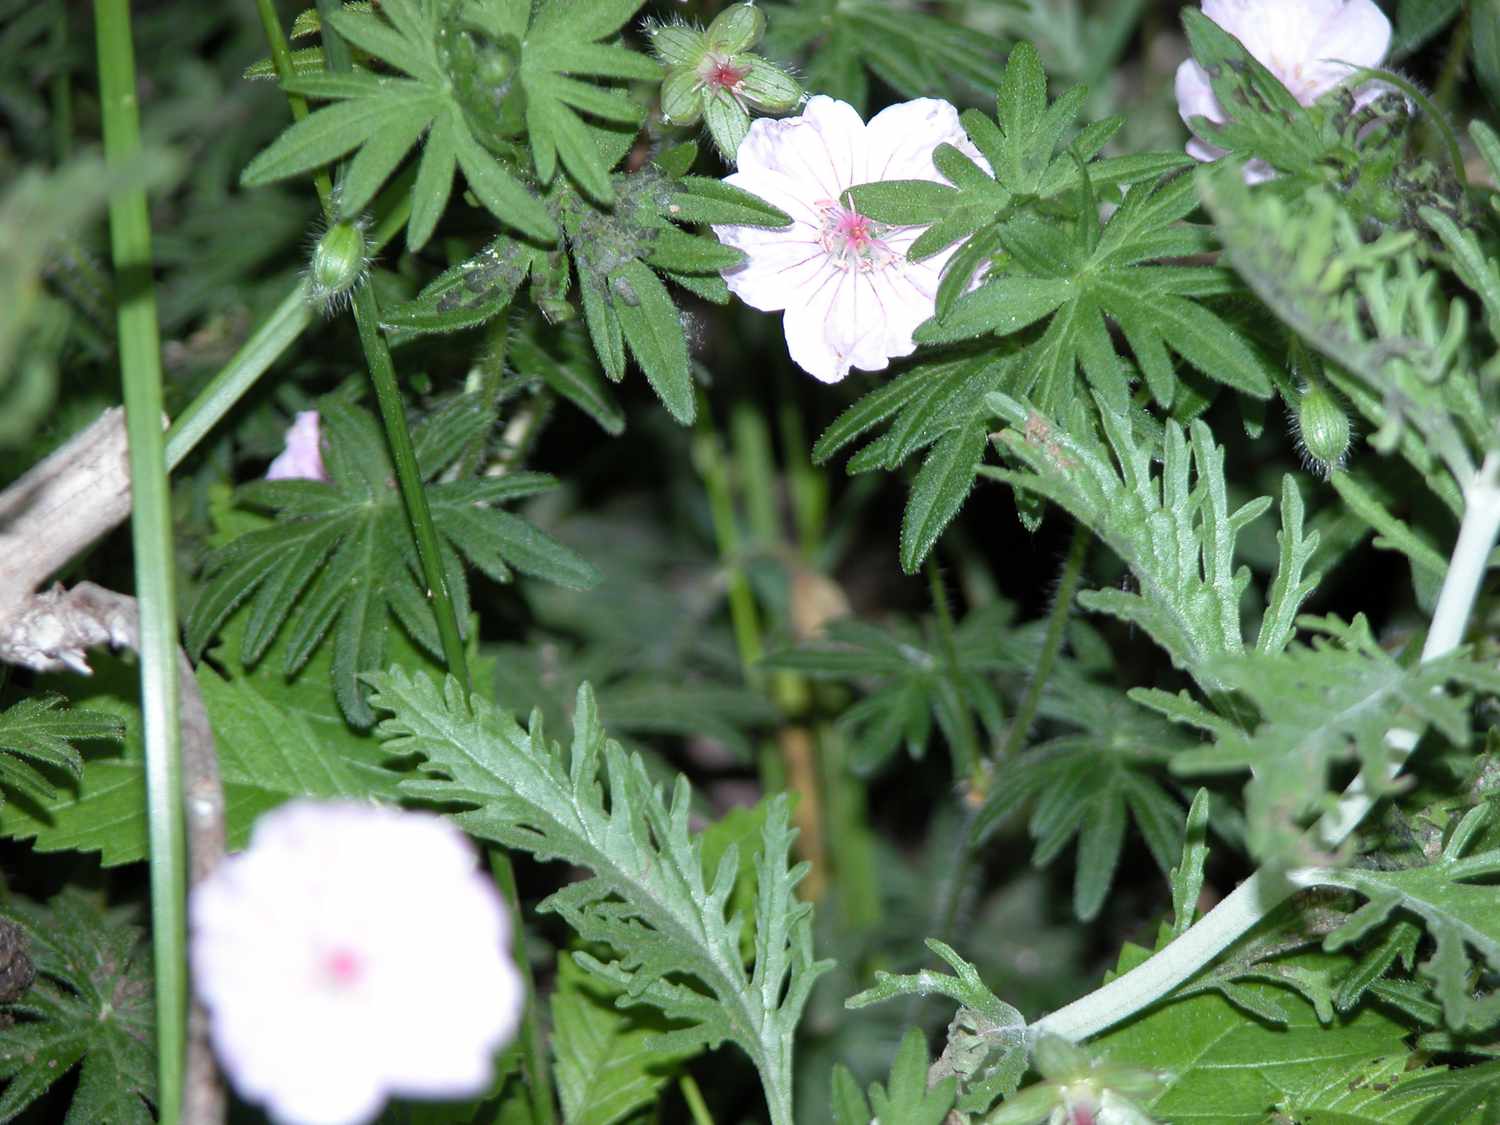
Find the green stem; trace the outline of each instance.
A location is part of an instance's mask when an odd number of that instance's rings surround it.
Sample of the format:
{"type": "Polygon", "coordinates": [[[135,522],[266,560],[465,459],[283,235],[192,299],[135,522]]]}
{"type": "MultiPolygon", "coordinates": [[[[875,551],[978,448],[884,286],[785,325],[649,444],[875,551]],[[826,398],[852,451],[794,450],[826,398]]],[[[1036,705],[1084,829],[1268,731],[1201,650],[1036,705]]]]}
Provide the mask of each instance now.
{"type": "Polygon", "coordinates": [[[541,1024],[534,979],[527,951],[518,891],[513,866],[508,855],[503,849],[496,847],[488,850],[492,875],[511,911],[513,956],[522,977],[527,999],[521,1030],[522,1044],[522,1064],[532,1112],[532,1120],[540,1125],[555,1125],[556,1115],[549,1070],[545,1063],[547,1057],[545,1036],[541,1024]]]}
{"type": "MultiPolygon", "coordinates": [[[[353,313],[385,429],[400,492],[416,544],[419,561],[436,620],[448,670],[468,692],[471,685],[459,623],[447,583],[439,542],[411,439],[390,350],[379,326],[379,308],[371,285],[358,285],[353,296],[353,313]]],[[[326,62],[329,71],[350,71],[352,62],[346,43],[333,29],[330,15],[340,10],[337,0],[318,0],[326,62]]],[[[268,0],[259,0],[262,19],[279,74],[287,78],[291,66],[280,24],[268,0]]],[[[333,221],[332,194],[320,191],[328,220],[333,221]]]]}
{"type": "MultiPolygon", "coordinates": [[[[109,206],[112,257],[116,276],[118,334],[133,494],[132,528],[141,671],[141,703],[145,747],[158,1062],[158,1115],[163,1125],[176,1125],[181,1114],[187,1008],[186,933],[186,854],[177,681],[178,640],[175,614],[171,509],[162,430],[163,403],[159,335],[151,267],[150,228],[145,190],[137,186],[114,195],[109,206]]],[[[129,0],[94,0],[106,162],[112,177],[124,177],[140,160],[141,147],[129,0]]]]}
{"type": "Polygon", "coordinates": [[[695,1125],[715,1125],[713,1117],[709,1110],[696,1081],[690,1074],[683,1074],[679,1080],[679,1087],[695,1125]]]}
{"type": "Polygon", "coordinates": [[[398,483],[416,543],[420,565],[435,614],[448,671],[459,680],[466,692],[472,688],[455,608],[449,591],[438,540],[410,434],[389,348],[379,328],[379,313],[372,287],[366,283],[356,289],[353,300],[354,314],[388,440],[398,483]]]}
{"type": "MultiPolygon", "coordinates": [[[[1094,1036],[1159,1001],[1207,965],[1298,889],[1296,877],[1261,868],[1178,938],[1136,968],[1032,1025],[1031,1035],[1049,1032],[1076,1040],[1094,1036]]],[[[1489,555],[1500,532],[1500,455],[1490,454],[1465,492],[1465,513],[1421,659],[1428,661],[1448,654],[1460,643],[1487,567],[1489,555]]],[[[1359,778],[1346,789],[1337,806],[1309,832],[1309,843],[1324,850],[1338,847],[1354,830],[1376,803],[1359,778]]],[[[1395,777],[1419,739],[1414,731],[1396,727],[1385,740],[1392,751],[1388,776],[1395,777]]]]}
{"type": "MultiPolygon", "coordinates": [[[[258,12],[271,54],[274,67],[280,80],[284,83],[293,77],[294,69],[288,44],[275,9],[274,0],[256,0],[258,12]]],[[[320,169],[314,175],[314,182],[324,214],[332,218],[333,204],[331,181],[326,170],[320,169]]],[[[306,100],[300,95],[288,93],[287,98],[294,121],[302,121],[309,113],[306,100]]],[[[349,69],[347,50],[343,52],[343,65],[334,65],[335,56],[343,45],[341,39],[335,35],[324,37],[338,40],[335,47],[324,47],[328,53],[329,69],[349,69]]],[[[319,3],[320,16],[326,18],[327,14],[319,3]]]]}
{"type": "Polygon", "coordinates": [[[1077,523],[1051,611],[1038,662],[1019,707],[1001,754],[1001,760],[1010,759],[1020,752],[1039,708],[1044,690],[1062,646],[1066,626],[1081,578],[1091,536],[1088,528],[1082,523],[1077,523]]]}
{"type": "Polygon", "coordinates": [[[693,442],[693,459],[705,486],[720,560],[726,579],[728,601],[733,629],[745,679],[752,686],[759,683],[760,674],[756,666],[763,652],[760,627],[755,599],[741,562],[742,547],[725,455],[706,403],[700,401],[698,429],[693,442]]]}
{"type": "Polygon", "coordinates": [[[971,709],[968,704],[955,639],[955,628],[945,588],[938,570],[934,553],[929,554],[925,564],[932,604],[935,612],[945,671],[954,695],[955,717],[959,724],[959,737],[953,749],[955,775],[977,785],[980,781],[981,759],[979,740],[971,709]]]}

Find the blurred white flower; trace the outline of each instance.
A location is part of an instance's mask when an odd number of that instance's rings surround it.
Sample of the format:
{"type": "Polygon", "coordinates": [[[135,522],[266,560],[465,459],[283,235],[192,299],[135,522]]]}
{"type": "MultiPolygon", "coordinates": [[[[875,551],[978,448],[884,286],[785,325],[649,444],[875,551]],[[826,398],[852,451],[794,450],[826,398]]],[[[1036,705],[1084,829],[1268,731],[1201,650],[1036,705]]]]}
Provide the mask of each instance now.
{"type": "Polygon", "coordinates": [[[328,477],[323,463],[320,444],[320,418],[317,410],[299,411],[286,434],[284,450],[270,463],[265,480],[306,479],[327,481],[328,477]]]}
{"type": "Polygon", "coordinates": [[[247,850],[226,860],[191,896],[191,954],[196,991],[209,1012],[213,1042],[224,1070],[242,1096],[264,1107],[282,1125],[353,1125],[374,1119],[389,1095],[451,1099],[481,1095],[491,1081],[494,1053],[515,1033],[524,1003],[523,984],[510,958],[509,921],[493,883],[476,868],[476,850],[459,830],[436,816],[349,802],[294,801],[260,818],[247,850]]]}
{"type": "MultiPolygon", "coordinates": [[[[1377,67],[1385,60],[1391,37],[1391,23],[1372,0],[1203,0],[1202,13],[1240,41],[1247,51],[1278,78],[1302,105],[1311,105],[1358,69],[1377,67]]],[[[1226,121],[1224,110],[1214,95],[1207,73],[1194,59],[1187,59],[1176,71],[1175,90],[1181,119],[1191,127],[1192,118],[1203,117],[1217,124],[1226,121]]],[[[1201,161],[1214,161],[1226,151],[1195,137],[1187,145],[1187,153],[1201,161]]],[[[1370,82],[1357,91],[1356,105],[1364,105],[1389,88],[1370,82]]],[[[1260,160],[1247,167],[1247,180],[1269,179],[1272,170],[1260,160]]]]}
{"type": "Polygon", "coordinates": [[[956,247],[918,263],[906,259],[906,252],[925,227],[888,227],[844,206],[839,198],[848,187],[875,181],[913,179],[945,182],[932,163],[932,150],[945,141],[984,163],[967,138],[954,107],[941,99],[920,99],[888,107],[865,124],[852,106],[825,96],[811,97],[802,115],[778,120],[758,118],[737,151],[738,170],[725,181],[756,195],[791,215],[793,223],[780,229],[721,224],[713,228],[723,242],[746,252],[746,261],[724,273],[729,289],[754,309],[784,312],[783,326],[792,360],[823,382],[838,382],[853,368],[874,371],[915,350],[912,330],[931,315],[942,268],[956,247]]]}

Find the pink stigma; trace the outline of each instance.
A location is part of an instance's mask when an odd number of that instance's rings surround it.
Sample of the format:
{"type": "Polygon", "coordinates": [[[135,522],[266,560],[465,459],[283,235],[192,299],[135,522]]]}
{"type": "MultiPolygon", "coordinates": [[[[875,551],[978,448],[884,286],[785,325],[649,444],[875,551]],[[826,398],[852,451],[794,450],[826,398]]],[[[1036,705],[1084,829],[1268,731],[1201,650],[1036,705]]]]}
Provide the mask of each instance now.
{"type": "Polygon", "coordinates": [[[844,239],[846,244],[857,252],[864,251],[874,240],[869,221],[865,216],[853,211],[843,211],[838,217],[835,224],[835,233],[844,239]]]}
{"type": "Polygon", "coordinates": [[[708,71],[703,80],[709,87],[734,91],[749,73],[749,68],[735,66],[728,58],[714,58],[708,71]]]}
{"type": "Polygon", "coordinates": [[[364,973],[364,966],[360,955],[355,951],[345,948],[335,948],[324,957],[324,969],[329,979],[336,985],[346,987],[356,984],[364,973]]]}

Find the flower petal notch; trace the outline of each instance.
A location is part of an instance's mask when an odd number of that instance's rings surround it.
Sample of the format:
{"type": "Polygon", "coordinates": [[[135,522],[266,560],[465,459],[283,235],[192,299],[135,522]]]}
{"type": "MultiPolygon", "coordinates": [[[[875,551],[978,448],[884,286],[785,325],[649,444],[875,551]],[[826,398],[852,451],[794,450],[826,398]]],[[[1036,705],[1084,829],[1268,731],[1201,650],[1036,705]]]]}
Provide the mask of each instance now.
{"type": "Polygon", "coordinates": [[[730,290],[753,309],[781,313],[791,359],[822,382],[837,383],[854,368],[875,372],[915,350],[913,330],[932,315],[941,272],[955,247],[916,263],[906,253],[925,227],[881,225],[843,202],[845,190],[860,184],[896,179],[946,182],[932,163],[933,149],[946,142],[981,162],[952,105],[939,99],[920,99],[888,107],[866,124],[851,105],[825,96],[812,97],[800,117],[755,120],[737,152],[738,171],[724,181],[758,196],[792,216],[792,224],[779,228],[714,225],[715,234],[726,244],[745,251],[746,261],[723,272],[730,290]]]}
{"type": "Polygon", "coordinates": [[[322,459],[320,417],[317,410],[297,412],[291,427],[286,432],[284,450],[271,462],[265,477],[266,481],[306,479],[326,482],[329,478],[322,459]]]}
{"type": "Polygon", "coordinates": [[[495,1051],[515,1034],[524,1001],[523,984],[509,957],[510,923],[495,886],[476,867],[476,851],[462,832],[437,816],[357,803],[299,800],[261,817],[247,850],[227,860],[192,893],[190,954],[197,994],[209,1012],[212,1041],[225,1073],[243,1097],[265,1107],[274,1121],[291,1125],[356,1125],[373,1120],[390,1095],[438,1099],[473,1097],[488,1090],[495,1051]]]}
{"type": "MultiPolygon", "coordinates": [[[[1275,76],[1300,104],[1309,107],[1360,69],[1378,67],[1385,61],[1392,35],[1391,23],[1372,0],[1202,0],[1203,15],[1238,40],[1245,50],[1275,76]]],[[[1202,117],[1217,125],[1226,122],[1226,113],[1213,91],[1208,71],[1197,61],[1189,58],[1176,71],[1175,92],[1181,119],[1191,130],[1193,119],[1202,117]]],[[[1195,136],[1185,148],[1198,161],[1211,162],[1225,155],[1225,150],[1195,136]]],[[[1378,83],[1367,83],[1355,92],[1356,109],[1366,105],[1387,88],[1378,83]]],[[[1262,160],[1247,164],[1246,177],[1251,183],[1267,179],[1274,173],[1262,160]]]]}

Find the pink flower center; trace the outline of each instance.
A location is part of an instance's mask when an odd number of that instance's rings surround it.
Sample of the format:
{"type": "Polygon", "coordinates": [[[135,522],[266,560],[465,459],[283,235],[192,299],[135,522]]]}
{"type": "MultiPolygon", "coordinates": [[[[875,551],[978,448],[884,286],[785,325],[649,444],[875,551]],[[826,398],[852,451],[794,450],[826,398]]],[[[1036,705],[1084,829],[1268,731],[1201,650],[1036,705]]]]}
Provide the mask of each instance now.
{"type": "Polygon", "coordinates": [[[736,94],[740,85],[749,74],[750,68],[746,66],[736,66],[730,58],[712,55],[705,61],[704,68],[700,72],[703,82],[713,91],[723,90],[736,94]]]}
{"type": "Polygon", "coordinates": [[[364,960],[357,951],[346,947],[335,947],[324,954],[322,967],[327,980],[337,988],[349,988],[359,983],[365,972],[364,960]]]}
{"type": "Polygon", "coordinates": [[[845,269],[874,270],[888,265],[897,255],[882,239],[885,228],[869,218],[832,200],[822,200],[817,203],[822,219],[820,243],[835,263],[845,269]]]}

